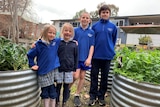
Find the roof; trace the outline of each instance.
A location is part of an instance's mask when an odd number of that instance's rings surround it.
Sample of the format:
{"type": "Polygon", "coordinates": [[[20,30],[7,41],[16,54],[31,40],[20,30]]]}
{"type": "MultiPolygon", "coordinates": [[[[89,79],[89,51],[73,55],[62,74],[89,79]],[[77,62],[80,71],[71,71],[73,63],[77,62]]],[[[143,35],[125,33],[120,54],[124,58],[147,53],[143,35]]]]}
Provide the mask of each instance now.
{"type": "Polygon", "coordinates": [[[137,25],[135,26],[120,26],[121,29],[126,33],[142,34],[160,34],[160,25],[137,25]]]}
{"type": "MultiPolygon", "coordinates": [[[[149,15],[141,15],[127,16],[119,16],[109,17],[112,19],[128,19],[132,22],[130,23],[135,22],[133,23],[141,21],[142,23],[145,19],[145,22],[148,22],[148,20],[151,20],[152,22],[156,20],[159,22],[160,22],[160,20],[157,19],[160,19],[160,14],[153,14],[149,15]]],[[[57,19],[55,20],[50,20],[53,21],[74,21],[79,19],[57,19]]],[[[92,20],[97,20],[100,18],[92,18],[92,20]]]]}

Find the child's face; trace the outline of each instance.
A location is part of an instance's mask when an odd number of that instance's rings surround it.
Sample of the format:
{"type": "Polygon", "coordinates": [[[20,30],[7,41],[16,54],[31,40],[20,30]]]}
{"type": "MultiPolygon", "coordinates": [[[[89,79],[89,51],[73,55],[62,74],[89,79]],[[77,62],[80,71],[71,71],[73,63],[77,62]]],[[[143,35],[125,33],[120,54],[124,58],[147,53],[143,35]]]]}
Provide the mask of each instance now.
{"type": "Polygon", "coordinates": [[[65,26],[62,33],[63,35],[63,39],[67,41],[71,39],[73,35],[73,29],[69,26],[65,26]]]}
{"type": "Polygon", "coordinates": [[[100,12],[100,16],[101,18],[106,20],[109,19],[110,15],[110,11],[108,10],[104,10],[100,12]]]}
{"type": "Polygon", "coordinates": [[[54,39],[56,34],[56,30],[54,28],[50,27],[47,33],[48,40],[50,41],[54,39]]]}
{"type": "Polygon", "coordinates": [[[86,13],[83,13],[80,18],[80,22],[83,28],[84,27],[85,27],[89,25],[90,21],[90,15],[86,13]]]}

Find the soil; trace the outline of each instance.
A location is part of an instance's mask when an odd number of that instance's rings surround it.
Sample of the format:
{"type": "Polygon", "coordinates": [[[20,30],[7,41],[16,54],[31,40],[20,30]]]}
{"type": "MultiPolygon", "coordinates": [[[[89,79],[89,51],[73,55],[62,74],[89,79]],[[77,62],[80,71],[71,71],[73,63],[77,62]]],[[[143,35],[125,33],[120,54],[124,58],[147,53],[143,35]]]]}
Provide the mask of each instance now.
{"type": "MultiPolygon", "coordinates": [[[[88,101],[89,101],[89,88],[90,88],[90,82],[89,81],[85,80],[84,86],[80,95],[80,99],[81,99],[82,104],[81,107],[90,107],[90,106],[88,106],[88,101]]],[[[70,97],[69,100],[67,101],[67,107],[75,107],[73,103],[74,94],[77,86],[78,81],[77,82],[75,82],[75,84],[72,86],[72,88],[71,88],[70,97]]],[[[103,106],[103,107],[111,107],[109,106],[109,102],[110,102],[110,93],[108,92],[106,93],[106,95],[105,95],[106,99],[105,99],[107,103],[106,106],[103,106]]],[[[99,104],[97,103],[94,106],[91,106],[91,107],[102,107],[102,106],[99,106],[99,104]]],[[[43,107],[43,104],[41,104],[41,107],[43,107]]]]}
{"type": "MultiPolygon", "coordinates": [[[[82,106],[80,107],[91,107],[89,106],[88,105],[89,98],[89,94],[90,82],[86,80],[85,81],[84,86],[82,91],[80,95],[82,95],[80,97],[82,104],[82,106]]],[[[68,107],[74,107],[73,101],[75,90],[76,90],[77,82],[73,85],[73,86],[71,90],[71,93],[70,98],[67,103],[68,107]]],[[[109,107],[110,98],[110,94],[108,91],[105,96],[106,97],[105,101],[106,99],[107,105],[103,107],[109,107]]],[[[99,105],[97,102],[94,106],[90,106],[93,107],[101,107],[103,106],[99,106],[99,105]]]]}

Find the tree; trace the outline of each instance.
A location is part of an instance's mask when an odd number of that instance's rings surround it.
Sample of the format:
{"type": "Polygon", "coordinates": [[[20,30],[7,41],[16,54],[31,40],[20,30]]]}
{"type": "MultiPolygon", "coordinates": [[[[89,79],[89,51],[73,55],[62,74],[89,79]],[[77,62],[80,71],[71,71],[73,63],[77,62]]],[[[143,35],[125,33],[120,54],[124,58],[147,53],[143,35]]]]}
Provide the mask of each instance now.
{"type": "Polygon", "coordinates": [[[3,7],[1,8],[2,12],[5,12],[6,11],[10,13],[11,19],[11,33],[10,33],[12,36],[12,41],[16,43],[20,42],[19,41],[19,29],[20,21],[22,17],[27,9],[28,6],[29,8],[31,1],[32,0],[3,0],[1,1],[1,5],[0,7],[3,7]]]}
{"type": "Polygon", "coordinates": [[[86,12],[86,9],[83,9],[78,12],[76,12],[76,15],[72,18],[74,19],[78,19],[80,17],[81,13],[86,12]]]}
{"type": "Polygon", "coordinates": [[[106,2],[103,2],[99,4],[98,3],[97,10],[93,11],[90,12],[91,18],[98,18],[99,16],[98,11],[102,5],[107,5],[111,10],[111,16],[117,16],[118,14],[119,8],[117,7],[113,4],[106,4],[106,2]]]}
{"type": "Polygon", "coordinates": [[[91,18],[98,18],[99,17],[98,10],[94,10],[96,11],[91,11],[90,14],[91,18]]]}
{"type": "MultiPolygon", "coordinates": [[[[119,8],[117,7],[113,4],[106,4],[106,2],[103,2],[97,5],[97,10],[91,11],[90,14],[91,18],[98,18],[99,16],[98,11],[101,6],[105,4],[105,5],[109,5],[108,6],[111,10],[111,16],[117,16],[118,14],[119,8]]],[[[80,14],[84,11],[86,11],[86,9],[83,9],[78,12],[76,12],[76,15],[72,18],[74,19],[79,18],[80,14]]]]}
{"type": "Polygon", "coordinates": [[[108,6],[111,10],[111,16],[117,16],[118,14],[119,8],[117,7],[113,4],[108,4],[108,6]]]}

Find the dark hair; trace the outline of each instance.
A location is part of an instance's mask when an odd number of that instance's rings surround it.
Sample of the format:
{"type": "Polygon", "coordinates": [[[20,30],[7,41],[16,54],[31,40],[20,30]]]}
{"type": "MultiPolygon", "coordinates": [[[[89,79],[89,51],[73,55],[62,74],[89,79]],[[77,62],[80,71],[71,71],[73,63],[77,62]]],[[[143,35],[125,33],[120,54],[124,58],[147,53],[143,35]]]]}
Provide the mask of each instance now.
{"type": "Polygon", "coordinates": [[[99,12],[98,10],[100,16],[101,11],[108,10],[111,14],[111,12],[110,8],[106,5],[102,5],[99,10],[99,12]]]}

